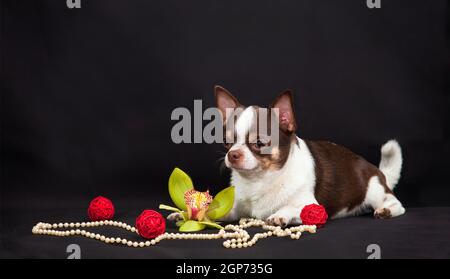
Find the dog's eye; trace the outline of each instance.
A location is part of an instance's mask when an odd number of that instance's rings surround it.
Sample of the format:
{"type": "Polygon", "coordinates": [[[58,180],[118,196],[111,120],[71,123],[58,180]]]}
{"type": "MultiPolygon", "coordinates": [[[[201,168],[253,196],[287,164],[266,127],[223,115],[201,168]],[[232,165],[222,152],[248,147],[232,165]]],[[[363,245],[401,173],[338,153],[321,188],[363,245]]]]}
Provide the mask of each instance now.
{"type": "Polygon", "coordinates": [[[266,146],[265,145],[262,141],[258,139],[256,143],[259,148],[264,147],[262,146],[266,146]]]}
{"type": "Polygon", "coordinates": [[[259,139],[258,139],[256,143],[253,145],[258,149],[259,149],[265,146],[266,144],[259,139]]]}

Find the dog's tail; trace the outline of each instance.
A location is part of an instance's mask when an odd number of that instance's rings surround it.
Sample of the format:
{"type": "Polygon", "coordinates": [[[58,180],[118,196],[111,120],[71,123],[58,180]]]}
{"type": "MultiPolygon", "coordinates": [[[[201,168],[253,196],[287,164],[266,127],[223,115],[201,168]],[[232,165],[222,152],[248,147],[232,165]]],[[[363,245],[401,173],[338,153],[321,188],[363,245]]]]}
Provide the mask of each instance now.
{"type": "Polygon", "coordinates": [[[402,152],[400,146],[396,140],[390,140],[384,144],[381,149],[381,160],[379,168],[383,173],[386,177],[387,182],[387,186],[392,190],[393,190],[399,180],[401,172],[403,159],[402,158],[402,152]]]}

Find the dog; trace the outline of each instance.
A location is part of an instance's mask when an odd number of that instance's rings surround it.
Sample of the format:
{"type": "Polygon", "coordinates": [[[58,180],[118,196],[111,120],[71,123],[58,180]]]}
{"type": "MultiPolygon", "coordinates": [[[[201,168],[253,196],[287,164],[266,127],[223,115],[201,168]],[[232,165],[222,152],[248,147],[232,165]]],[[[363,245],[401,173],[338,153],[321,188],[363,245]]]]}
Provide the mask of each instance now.
{"type": "MultiPolygon", "coordinates": [[[[227,150],[224,160],[226,166],[231,169],[231,185],[235,186],[235,200],[233,208],[221,221],[233,221],[243,217],[251,217],[265,220],[269,224],[284,227],[288,225],[301,224],[300,213],[305,205],[318,204],[324,206],[329,217],[334,218],[358,215],[373,210],[375,217],[380,219],[395,217],[405,213],[405,209],[392,191],[399,181],[402,165],[402,154],[400,146],[396,140],[390,140],[381,147],[381,161],[378,168],[360,156],[341,146],[327,141],[313,141],[299,138],[295,135],[297,127],[293,102],[293,95],[290,90],[282,91],[269,108],[275,109],[276,114],[262,117],[262,109],[257,106],[243,107],[234,96],[221,86],[215,86],[216,105],[221,113],[224,129],[224,145],[227,150]],[[272,121],[278,121],[278,144],[272,148],[270,153],[260,152],[271,144],[271,138],[254,128],[263,124],[272,128],[272,121]],[[232,117],[228,116],[230,110],[239,111],[232,117]]],[[[171,215],[169,219],[175,219],[175,215],[171,215]]]]}

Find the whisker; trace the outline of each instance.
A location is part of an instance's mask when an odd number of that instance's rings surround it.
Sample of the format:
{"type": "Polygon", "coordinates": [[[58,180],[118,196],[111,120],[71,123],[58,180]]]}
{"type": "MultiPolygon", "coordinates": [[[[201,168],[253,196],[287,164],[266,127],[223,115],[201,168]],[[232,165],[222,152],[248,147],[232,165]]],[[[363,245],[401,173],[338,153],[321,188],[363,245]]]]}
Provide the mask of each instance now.
{"type": "Polygon", "coordinates": [[[225,163],[225,156],[227,155],[227,151],[221,150],[217,150],[216,153],[220,156],[215,162],[219,167],[219,171],[220,175],[223,175],[226,170],[228,169],[225,163]]]}
{"type": "Polygon", "coordinates": [[[228,169],[225,164],[224,160],[223,159],[219,166],[219,171],[222,176],[225,170],[226,171],[228,169]]]}

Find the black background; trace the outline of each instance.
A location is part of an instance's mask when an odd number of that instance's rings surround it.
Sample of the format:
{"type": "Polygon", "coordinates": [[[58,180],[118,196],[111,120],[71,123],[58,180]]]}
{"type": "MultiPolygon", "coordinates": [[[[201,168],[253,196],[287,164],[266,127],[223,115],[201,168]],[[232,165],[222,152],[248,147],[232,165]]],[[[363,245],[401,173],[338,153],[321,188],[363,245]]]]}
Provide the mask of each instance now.
{"type": "Polygon", "coordinates": [[[10,212],[31,212],[38,220],[52,217],[39,212],[40,208],[66,210],[71,205],[75,216],[83,216],[89,200],[98,195],[110,197],[121,215],[120,208],[131,208],[130,216],[161,202],[170,203],[167,191],[167,179],[175,165],[188,172],[199,190],[209,189],[214,193],[228,184],[229,171],[219,168],[223,150],[221,144],[173,144],[170,137],[171,128],[176,122],[170,120],[171,111],[177,107],[193,108],[193,99],[203,99],[204,108],[214,105],[213,85],[219,84],[231,91],[244,104],[269,104],[281,90],[288,88],[294,89],[299,136],[310,139],[327,139],[346,146],[378,166],[381,144],[395,137],[403,147],[404,159],[403,175],[395,192],[406,207],[448,206],[450,202],[448,175],[450,150],[449,139],[449,81],[448,0],[382,0],[382,9],[368,9],[365,0],[277,1],[143,1],[82,0],[82,9],[68,9],[65,1],[2,1],[1,36],[2,71],[1,106],[2,173],[1,180],[2,228],[22,221],[10,212]]]}

